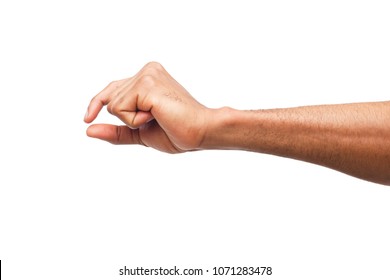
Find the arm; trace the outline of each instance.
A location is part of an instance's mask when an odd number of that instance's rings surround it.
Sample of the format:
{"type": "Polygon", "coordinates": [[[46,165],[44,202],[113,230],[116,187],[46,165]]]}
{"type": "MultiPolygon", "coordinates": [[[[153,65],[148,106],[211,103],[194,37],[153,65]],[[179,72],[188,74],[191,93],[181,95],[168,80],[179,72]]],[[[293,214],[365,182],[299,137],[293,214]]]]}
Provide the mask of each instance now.
{"type": "Polygon", "coordinates": [[[107,105],[107,110],[127,124],[123,126],[100,124],[90,126],[86,132],[89,136],[108,141],[115,144],[140,144],[153,147],[159,150],[172,153],[204,149],[237,149],[271,154],[305,161],[325,166],[364,179],[379,183],[390,185],[390,102],[365,103],[300,107],[296,108],[250,111],[241,111],[229,108],[209,109],[199,103],[157,63],[149,63],[134,77],[112,83],[91,100],[85,119],[88,124],[93,121],[103,106],[107,105]]]}
{"type": "Polygon", "coordinates": [[[281,109],[250,111],[239,111],[228,108],[218,110],[210,131],[203,145],[208,148],[242,149],[297,159],[328,167],[370,181],[390,185],[390,102],[378,102],[376,103],[365,103],[313,106],[281,109]]]}

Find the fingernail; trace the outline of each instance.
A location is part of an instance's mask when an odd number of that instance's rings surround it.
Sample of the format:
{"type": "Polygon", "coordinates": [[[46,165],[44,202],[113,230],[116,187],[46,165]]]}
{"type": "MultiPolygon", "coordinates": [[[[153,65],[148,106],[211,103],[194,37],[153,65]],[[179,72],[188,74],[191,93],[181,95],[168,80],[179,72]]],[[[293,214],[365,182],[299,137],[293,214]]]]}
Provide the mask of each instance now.
{"type": "Polygon", "coordinates": [[[85,115],[84,118],[85,120],[88,116],[88,110],[87,110],[85,115]]]}

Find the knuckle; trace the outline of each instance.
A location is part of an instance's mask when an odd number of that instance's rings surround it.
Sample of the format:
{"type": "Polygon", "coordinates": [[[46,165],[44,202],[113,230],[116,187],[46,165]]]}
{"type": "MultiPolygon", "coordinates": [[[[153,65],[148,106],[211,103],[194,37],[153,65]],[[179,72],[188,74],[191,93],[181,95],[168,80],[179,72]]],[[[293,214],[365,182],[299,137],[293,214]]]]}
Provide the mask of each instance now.
{"type": "Polygon", "coordinates": [[[90,104],[101,105],[103,106],[103,103],[107,100],[104,97],[99,94],[95,96],[91,99],[90,104]]]}
{"type": "Polygon", "coordinates": [[[149,68],[145,68],[142,72],[142,76],[150,76],[157,77],[160,73],[161,72],[157,69],[152,67],[147,67],[149,68]]]}
{"type": "Polygon", "coordinates": [[[109,88],[116,88],[118,85],[118,81],[112,81],[106,86],[109,88]]]}
{"type": "Polygon", "coordinates": [[[107,111],[111,114],[117,116],[121,116],[119,115],[123,114],[123,110],[126,109],[122,106],[124,106],[124,101],[122,97],[120,98],[118,98],[110,102],[107,106],[107,111]]]}
{"type": "Polygon", "coordinates": [[[138,79],[137,84],[139,86],[145,88],[149,88],[154,86],[155,84],[155,80],[154,76],[150,75],[143,75],[138,79]]]}
{"type": "Polygon", "coordinates": [[[120,110],[117,105],[113,102],[109,103],[107,106],[107,110],[110,114],[114,115],[118,115],[118,114],[120,110]]]}
{"type": "Polygon", "coordinates": [[[107,105],[107,111],[111,114],[113,114],[113,107],[112,109],[113,105],[111,103],[107,105]]]}
{"type": "Polygon", "coordinates": [[[162,65],[159,62],[153,61],[149,62],[148,62],[145,67],[148,67],[153,68],[158,70],[162,70],[163,69],[162,65]]]}
{"type": "Polygon", "coordinates": [[[153,61],[146,64],[143,69],[143,73],[147,75],[157,75],[161,73],[164,69],[160,63],[156,62],[153,61]]]}
{"type": "Polygon", "coordinates": [[[115,144],[117,144],[121,142],[122,136],[122,128],[121,126],[117,126],[116,131],[116,135],[115,144]]]}
{"type": "Polygon", "coordinates": [[[118,89],[121,85],[122,84],[121,81],[112,81],[106,86],[106,90],[107,89],[112,91],[118,89]]]}

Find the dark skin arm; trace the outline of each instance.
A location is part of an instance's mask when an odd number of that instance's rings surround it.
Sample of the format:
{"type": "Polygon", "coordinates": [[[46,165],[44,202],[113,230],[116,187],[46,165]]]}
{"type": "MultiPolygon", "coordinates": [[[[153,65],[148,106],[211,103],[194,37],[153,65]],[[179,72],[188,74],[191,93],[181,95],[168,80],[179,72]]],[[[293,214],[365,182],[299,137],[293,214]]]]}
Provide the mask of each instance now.
{"type": "Polygon", "coordinates": [[[104,124],[96,124],[89,127],[86,133],[91,137],[98,138],[116,144],[139,144],[155,148],[161,151],[172,153],[206,149],[234,149],[251,151],[292,158],[328,167],[359,178],[390,186],[390,102],[380,102],[310,106],[281,109],[246,111],[229,108],[210,109],[197,102],[159,63],[149,63],[133,77],[111,83],[91,101],[84,121],[91,123],[105,105],[108,111],[123,121],[123,126],[104,124]]]}

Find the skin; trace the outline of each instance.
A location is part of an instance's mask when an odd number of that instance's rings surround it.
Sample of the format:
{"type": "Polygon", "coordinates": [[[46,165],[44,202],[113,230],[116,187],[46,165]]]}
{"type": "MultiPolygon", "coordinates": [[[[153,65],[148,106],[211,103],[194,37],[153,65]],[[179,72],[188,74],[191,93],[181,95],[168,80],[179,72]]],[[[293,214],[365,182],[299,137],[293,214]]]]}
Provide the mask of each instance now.
{"type": "Polygon", "coordinates": [[[113,144],[140,144],[168,153],[178,153],[206,149],[237,149],[270,154],[304,161],[328,167],[359,178],[390,186],[390,102],[377,102],[331,105],[307,106],[294,108],[244,111],[230,108],[210,109],[196,101],[159,63],[153,62],[146,64],[134,77],[112,82],[91,100],[84,121],[91,124],[105,105],[108,111],[120,119],[125,125],[96,124],[90,125],[87,130],[87,136],[107,141],[113,144]]]}

